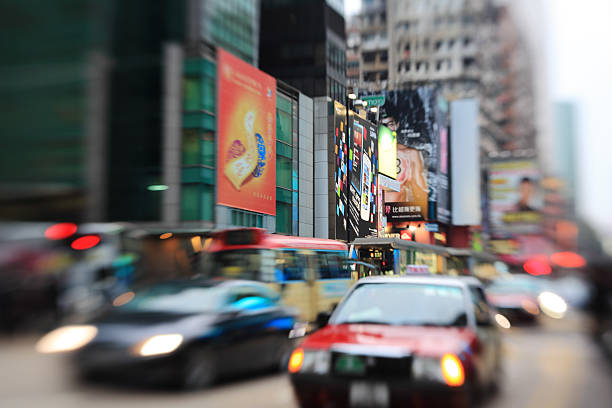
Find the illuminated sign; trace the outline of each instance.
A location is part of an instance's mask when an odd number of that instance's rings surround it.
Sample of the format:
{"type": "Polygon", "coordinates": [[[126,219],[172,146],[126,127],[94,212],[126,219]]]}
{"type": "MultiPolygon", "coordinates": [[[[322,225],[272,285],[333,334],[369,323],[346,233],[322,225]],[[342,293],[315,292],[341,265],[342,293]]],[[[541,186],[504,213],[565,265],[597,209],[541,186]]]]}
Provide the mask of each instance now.
{"type": "Polygon", "coordinates": [[[383,174],[393,179],[397,179],[397,136],[396,132],[392,131],[386,126],[380,125],[379,128],[379,135],[378,142],[379,156],[378,169],[379,173],[383,174]]]}

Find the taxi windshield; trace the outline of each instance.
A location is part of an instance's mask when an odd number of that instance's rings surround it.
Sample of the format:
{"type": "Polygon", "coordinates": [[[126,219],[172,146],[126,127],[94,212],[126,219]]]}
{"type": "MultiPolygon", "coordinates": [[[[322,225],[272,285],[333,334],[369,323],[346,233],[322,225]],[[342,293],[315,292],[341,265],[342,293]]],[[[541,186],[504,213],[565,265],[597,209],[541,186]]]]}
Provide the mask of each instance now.
{"type": "Polygon", "coordinates": [[[340,306],[338,312],[334,317],[332,324],[375,324],[421,326],[465,326],[467,322],[467,315],[464,294],[461,288],[447,285],[416,284],[400,283],[369,283],[358,286],[340,306]]]}

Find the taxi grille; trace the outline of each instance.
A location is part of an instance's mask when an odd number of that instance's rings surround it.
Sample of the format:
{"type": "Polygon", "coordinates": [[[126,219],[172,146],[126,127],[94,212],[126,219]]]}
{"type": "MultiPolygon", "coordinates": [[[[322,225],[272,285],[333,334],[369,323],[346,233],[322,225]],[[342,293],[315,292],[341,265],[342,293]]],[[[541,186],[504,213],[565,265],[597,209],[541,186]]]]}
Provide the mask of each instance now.
{"type": "Polygon", "coordinates": [[[331,356],[332,370],[333,375],[339,377],[390,378],[388,377],[405,379],[411,377],[411,373],[412,357],[386,357],[350,354],[334,352],[331,356]]]}

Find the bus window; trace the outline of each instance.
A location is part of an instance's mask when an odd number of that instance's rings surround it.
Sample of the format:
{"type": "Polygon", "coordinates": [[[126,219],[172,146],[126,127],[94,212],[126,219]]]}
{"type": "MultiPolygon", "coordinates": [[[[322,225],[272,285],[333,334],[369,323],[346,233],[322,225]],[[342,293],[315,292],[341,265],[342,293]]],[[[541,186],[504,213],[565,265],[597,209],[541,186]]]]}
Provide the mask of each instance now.
{"type": "Polygon", "coordinates": [[[277,253],[275,273],[278,281],[295,281],[304,280],[304,260],[300,257],[296,251],[290,250],[282,250],[277,253]]]}
{"type": "Polygon", "coordinates": [[[235,278],[253,280],[259,279],[259,275],[261,260],[261,250],[257,250],[245,249],[246,250],[233,251],[231,250],[218,252],[214,254],[213,270],[212,272],[213,276],[222,276],[230,278],[235,278]]]}
{"type": "Polygon", "coordinates": [[[319,262],[319,279],[346,279],[350,278],[350,271],[343,266],[344,257],[334,252],[326,252],[320,251],[317,255],[319,262]]]}

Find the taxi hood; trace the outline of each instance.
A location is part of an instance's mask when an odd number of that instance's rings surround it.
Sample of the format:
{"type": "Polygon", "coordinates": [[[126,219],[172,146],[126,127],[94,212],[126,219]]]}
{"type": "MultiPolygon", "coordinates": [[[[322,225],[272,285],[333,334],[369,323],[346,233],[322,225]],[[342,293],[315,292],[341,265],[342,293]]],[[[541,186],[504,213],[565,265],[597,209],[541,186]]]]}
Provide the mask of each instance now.
{"type": "Polygon", "coordinates": [[[357,354],[365,353],[384,354],[415,354],[423,356],[439,357],[446,353],[459,353],[472,345],[475,340],[475,335],[469,327],[435,327],[413,326],[399,326],[368,324],[341,324],[339,325],[329,325],[314,333],[304,341],[303,347],[314,349],[353,350],[357,354]]]}

